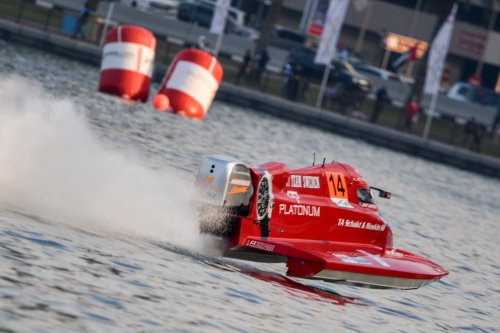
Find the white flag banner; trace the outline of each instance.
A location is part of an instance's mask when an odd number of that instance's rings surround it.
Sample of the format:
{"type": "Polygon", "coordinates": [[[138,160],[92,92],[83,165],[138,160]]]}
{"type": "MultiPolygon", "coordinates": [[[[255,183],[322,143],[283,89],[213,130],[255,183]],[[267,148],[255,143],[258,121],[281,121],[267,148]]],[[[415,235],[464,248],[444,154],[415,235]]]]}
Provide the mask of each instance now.
{"type": "Polygon", "coordinates": [[[210,28],[210,32],[218,35],[223,34],[225,28],[226,20],[228,12],[230,5],[230,0],[217,0],[216,6],[215,7],[215,11],[212,19],[210,28]]]}
{"type": "Polygon", "coordinates": [[[314,62],[320,64],[329,64],[335,55],[337,42],[343,23],[350,0],[330,0],[326,20],[324,25],[320,43],[315,57],[314,62]]]}
{"type": "Polygon", "coordinates": [[[423,90],[425,94],[433,95],[438,93],[442,74],[452,34],[455,17],[457,9],[457,4],[454,4],[452,10],[447,19],[438,32],[431,45],[430,51],[428,59],[426,76],[423,90]]]}

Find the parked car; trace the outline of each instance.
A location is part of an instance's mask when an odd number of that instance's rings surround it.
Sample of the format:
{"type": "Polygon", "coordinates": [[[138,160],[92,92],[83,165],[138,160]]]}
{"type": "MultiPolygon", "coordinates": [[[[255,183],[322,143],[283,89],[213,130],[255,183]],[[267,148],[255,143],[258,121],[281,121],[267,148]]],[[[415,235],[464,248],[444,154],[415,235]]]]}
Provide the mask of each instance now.
{"type": "Polygon", "coordinates": [[[455,82],[450,88],[447,92],[447,96],[450,98],[462,101],[466,101],[483,105],[500,106],[500,95],[496,93],[493,89],[472,85],[468,83],[464,82],[455,82]]]}
{"type": "Polygon", "coordinates": [[[142,10],[153,10],[157,9],[167,11],[175,10],[180,4],[179,0],[120,0],[120,2],[126,5],[142,10]]]}
{"type": "Polygon", "coordinates": [[[252,28],[245,26],[235,26],[234,32],[233,30],[232,33],[245,39],[247,39],[251,41],[255,41],[259,39],[260,35],[260,32],[252,28]]]}
{"type": "MultiPolygon", "coordinates": [[[[194,22],[204,27],[210,27],[215,10],[215,3],[207,0],[202,1],[186,1],[180,4],[178,8],[177,19],[190,22],[194,22]]],[[[230,26],[228,30],[226,27],[226,31],[230,30],[231,31],[237,30],[239,27],[243,27],[245,13],[232,7],[228,11],[228,15],[226,23],[226,26],[230,26]]]]}
{"type": "MultiPolygon", "coordinates": [[[[245,17],[246,13],[245,12],[231,6],[228,10],[228,17],[238,26],[243,26],[245,23],[245,17]]],[[[183,0],[186,2],[196,3],[209,6],[213,8],[215,8],[216,4],[216,0],[183,0]]]]}
{"type": "Polygon", "coordinates": [[[156,9],[168,11],[176,9],[180,4],[179,0],[149,0],[149,5],[151,9],[156,9]]]}
{"type": "Polygon", "coordinates": [[[177,17],[179,20],[196,23],[201,26],[206,27],[210,27],[212,19],[214,13],[214,9],[212,7],[204,5],[193,3],[187,2],[185,3],[181,3],[178,8],[177,17]]]}
{"type": "MultiPolygon", "coordinates": [[[[200,26],[207,28],[211,26],[212,19],[216,8],[212,5],[207,3],[184,2],[179,5],[177,13],[177,17],[179,20],[196,23],[200,26]]],[[[240,30],[241,28],[232,18],[229,14],[226,21],[225,30],[226,33],[233,33],[240,30]]]]}
{"type": "Polygon", "coordinates": [[[361,63],[365,63],[365,61],[363,57],[358,53],[353,50],[348,48],[346,49],[338,49],[337,47],[337,51],[335,55],[335,59],[339,60],[343,60],[348,62],[352,64],[361,63]]]}
{"type": "Polygon", "coordinates": [[[389,80],[394,81],[401,82],[401,78],[396,74],[390,71],[386,70],[370,65],[360,62],[356,62],[358,63],[353,63],[352,66],[360,73],[366,75],[372,75],[380,78],[384,80],[389,80]]]}
{"type": "Polygon", "coordinates": [[[280,48],[288,49],[288,50],[296,48],[302,46],[306,40],[306,36],[300,32],[285,28],[281,26],[276,25],[270,40],[270,45],[280,48]]]}
{"type": "MultiPolygon", "coordinates": [[[[363,98],[370,93],[372,87],[371,83],[367,77],[357,72],[351,64],[340,60],[332,60],[328,82],[329,85],[336,83],[342,83],[345,89],[353,93],[357,96],[363,98]]],[[[292,51],[287,58],[287,62],[293,67],[300,65],[302,69],[302,75],[308,78],[313,82],[319,83],[322,81],[325,69],[324,65],[314,63],[314,60],[316,52],[314,49],[306,47],[301,47],[292,51]]]]}

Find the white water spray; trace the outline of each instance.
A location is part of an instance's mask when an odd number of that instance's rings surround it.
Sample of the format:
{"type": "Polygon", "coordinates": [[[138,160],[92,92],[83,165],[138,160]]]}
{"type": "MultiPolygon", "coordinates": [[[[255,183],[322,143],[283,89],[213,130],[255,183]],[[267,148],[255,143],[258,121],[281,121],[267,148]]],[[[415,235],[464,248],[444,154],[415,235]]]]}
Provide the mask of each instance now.
{"type": "Polygon", "coordinates": [[[79,113],[71,101],[54,99],[33,82],[15,77],[0,80],[0,203],[49,219],[93,232],[114,234],[129,237],[139,237],[157,241],[168,242],[193,249],[199,249],[201,242],[196,214],[191,204],[191,184],[185,183],[172,171],[154,171],[115,152],[106,150],[92,132],[83,114],[79,113]]]}

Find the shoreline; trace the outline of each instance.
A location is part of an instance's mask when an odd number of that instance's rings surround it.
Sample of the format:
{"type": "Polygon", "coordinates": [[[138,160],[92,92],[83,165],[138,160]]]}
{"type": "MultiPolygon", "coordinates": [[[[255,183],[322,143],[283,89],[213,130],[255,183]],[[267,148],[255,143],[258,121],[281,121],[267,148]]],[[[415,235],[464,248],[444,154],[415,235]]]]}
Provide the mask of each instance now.
{"type": "MultiPolygon", "coordinates": [[[[305,105],[296,103],[274,96],[226,82],[222,82],[215,98],[228,103],[250,108],[257,112],[265,113],[270,115],[352,138],[362,140],[368,143],[458,168],[493,177],[500,178],[500,159],[432,140],[425,140],[420,137],[403,132],[373,124],[350,117],[305,105]]],[[[62,35],[6,20],[0,18],[0,38],[10,42],[20,43],[28,46],[35,47],[43,51],[99,66],[101,61],[101,51],[98,46],[84,42],[62,35]]],[[[155,64],[154,80],[159,81],[163,77],[167,66],[162,64],[155,64]]]]}

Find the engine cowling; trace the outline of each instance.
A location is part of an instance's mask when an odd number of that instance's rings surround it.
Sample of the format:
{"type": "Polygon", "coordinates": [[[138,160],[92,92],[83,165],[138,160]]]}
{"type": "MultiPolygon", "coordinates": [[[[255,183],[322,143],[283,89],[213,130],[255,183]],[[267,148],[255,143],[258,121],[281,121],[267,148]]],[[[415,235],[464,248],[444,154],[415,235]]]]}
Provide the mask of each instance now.
{"type": "Polygon", "coordinates": [[[248,215],[250,201],[254,191],[249,168],[245,163],[229,157],[216,155],[211,155],[204,158],[198,171],[196,178],[196,185],[199,194],[200,210],[201,231],[213,233],[217,235],[226,236],[231,235],[235,230],[235,223],[237,223],[238,217],[248,215]]]}

